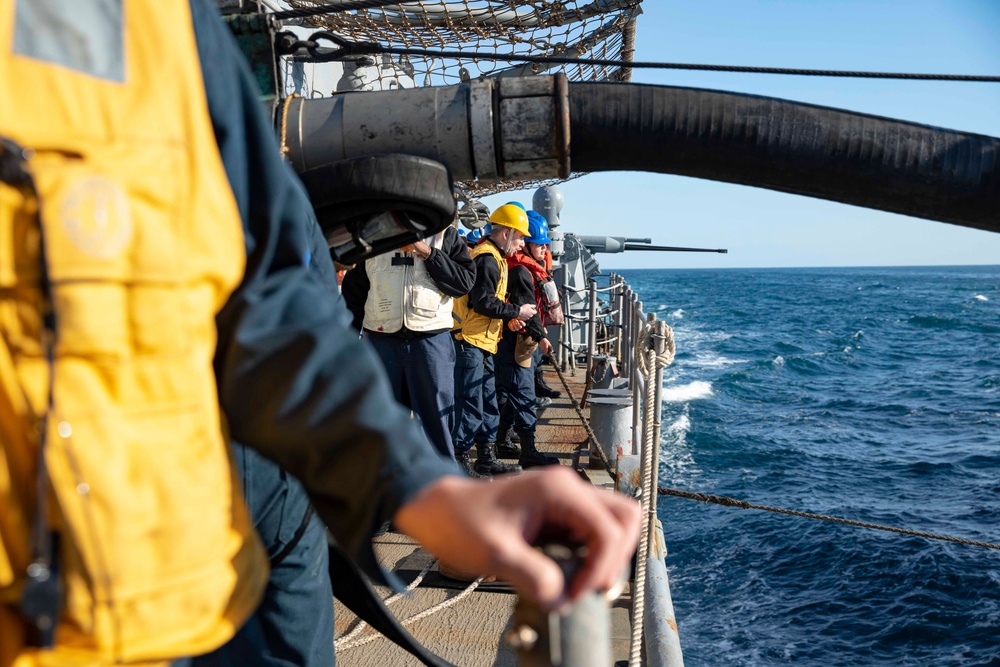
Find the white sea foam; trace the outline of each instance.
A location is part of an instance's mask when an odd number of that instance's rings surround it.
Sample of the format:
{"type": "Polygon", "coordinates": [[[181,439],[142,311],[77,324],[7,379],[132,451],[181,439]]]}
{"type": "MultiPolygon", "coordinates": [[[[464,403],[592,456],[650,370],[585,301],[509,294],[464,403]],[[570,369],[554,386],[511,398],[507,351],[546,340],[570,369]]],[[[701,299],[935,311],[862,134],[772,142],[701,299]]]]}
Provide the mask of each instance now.
{"type": "Polygon", "coordinates": [[[686,349],[706,343],[712,343],[726,341],[734,336],[723,331],[702,331],[684,328],[680,328],[675,331],[675,339],[680,349],[682,342],[685,349],[686,349]]]}
{"type": "Polygon", "coordinates": [[[689,416],[686,414],[682,414],[672,423],[667,427],[666,432],[668,435],[675,436],[678,440],[683,441],[685,434],[690,431],[691,423],[689,416]]]}
{"type": "Polygon", "coordinates": [[[659,304],[656,309],[658,311],[662,311],[666,309],[668,305],[664,304],[659,304]]]}
{"type": "Polygon", "coordinates": [[[739,364],[746,363],[748,360],[738,359],[733,359],[713,353],[697,353],[694,358],[684,362],[685,366],[704,368],[711,368],[724,367],[739,364]]]}
{"type": "Polygon", "coordinates": [[[704,381],[696,381],[685,385],[665,387],[663,391],[662,397],[664,403],[679,403],[708,398],[714,394],[711,383],[704,381]]]}
{"type": "Polygon", "coordinates": [[[988,301],[989,299],[985,295],[979,294],[974,297],[974,298],[979,301],[988,301]]]}
{"type": "Polygon", "coordinates": [[[779,355],[771,362],[775,365],[778,366],[782,366],[785,364],[785,360],[783,356],[779,355]]]}
{"type": "Polygon", "coordinates": [[[677,309],[670,314],[672,318],[679,319],[683,319],[684,313],[683,309],[677,309]]]}
{"type": "Polygon", "coordinates": [[[661,479],[665,470],[667,479],[680,474],[687,475],[699,472],[695,461],[685,438],[691,429],[691,421],[687,414],[687,406],[685,406],[682,413],[665,427],[662,434],[660,453],[661,479]]]}

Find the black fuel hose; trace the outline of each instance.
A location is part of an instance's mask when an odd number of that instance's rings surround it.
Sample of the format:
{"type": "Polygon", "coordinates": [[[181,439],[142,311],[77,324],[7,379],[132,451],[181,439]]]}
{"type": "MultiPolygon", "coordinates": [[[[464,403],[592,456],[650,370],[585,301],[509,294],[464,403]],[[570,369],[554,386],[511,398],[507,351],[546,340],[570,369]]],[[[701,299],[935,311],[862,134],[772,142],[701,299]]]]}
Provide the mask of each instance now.
{"type": "Polygon", "coordinates": [[[569,93],[572,170],[582,172],[631,170],[674,174],[760,187],[997,232],[1000,228],[1000,139],[992,137],[773,98],[691,88],[615,83],[570,83],[569,93]]]}

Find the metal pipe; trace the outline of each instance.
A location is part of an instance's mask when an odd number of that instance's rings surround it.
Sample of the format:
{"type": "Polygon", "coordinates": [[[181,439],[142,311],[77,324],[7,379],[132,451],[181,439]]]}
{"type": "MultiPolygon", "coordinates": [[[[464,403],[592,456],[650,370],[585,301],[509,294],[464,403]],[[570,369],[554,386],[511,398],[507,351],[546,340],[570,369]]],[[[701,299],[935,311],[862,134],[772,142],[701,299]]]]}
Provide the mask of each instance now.
{"type": "Polygon", "coordinates": [[[632,341],[633,351],[633,365],[631,373],[633,391],[636,398],[633,404],[633,441],[635,449],[635,454],[642,456],[641,437],[641,407],[643,402],[641,398],[644,394],[644,384],[638,371],[637,355],[642,353],[637,347],[638,337],[641,332],[643,316],[642,309],[642,302],[638,300],[638,295],[633,294],[633,337],[632,341]]]}
{"type": "MultiPolygon", "coordinates": [[[[571,326],[570,322],[568,318],[560,328],[560,353],[559,357],[560,361],[560,368],[563,372],[567,372],[567,359],[566,348],[569,344],[567,331],[571,326]]],[[[564,286],[561,289],[561,301],[564,305],[564,313],[569,316],[569,304],[567,300],[567,292],[564,286]]]]}
{"type": "Polygon", "coordinates": [[[631,360],[632,348],[631,332],[632,308],[632,302],[631,298],[632,292],[631,286],[626,284],[623,294],[622,307],[623,307],[622,322],[622,329],[621,333],[623,340],[622,352],[619,362],[622,368],[622,372],[628,379],[628,387],[633,390],[634,386],[631,379],[632,358],[631,360]]]}
{"type": "Polygon", "coordinates": [[[616,83],[569,83],[564,75],[475,80],[454,86],[353,93],[315,100],[288,97],[281,130],[289,159],[298,172],[342,159],[396,153],[421,156],[444,164],[455,181],[567,177],[570,172],[570,131],[574,171],[642,170],[690,176],[766,188],[1000,232],[1000,139],[779,99],[687,88],[616,83]]]}
{"type": "MultiPolygon", "coordinates": [[[[607,667],[612,662],[610,605],[607,594],[597,591],[582,596],[563,612],[545,612],[533,601],[523,596],[518,598],[511,623],[511,629],[506,636],[506,643],[517,652],[521,667],[607,667]]],[[[552,543],[541,546],[542,552],[560,566],[567,582],[571,581],[578,572],[586,554],[585,547],[552,543]]]]}
{"type": "Polygon", "coordinates": [[[615,310],[613,311],[615,315],[614,320],[618,333],[617,339],[614,346],[614,356],[620,361],[622,357],[622,329],[624,313],[623,305],[624,303],[624,292],[625,280],[620,276],[615,274],[616,284],[620,287],[615,292],[615,310]]]}
{"type": "Polygon", "coordinates": [[[589,285],[589,303],[588,326],[588,342],[586,362],[586,372],[591,373],[593,360],[596,353],[596,330],[597,308],[597,284],[596,279],[591,278],[589,285]]]}
{"type": "Polygon", "coordinates": [[[665,561],[667,552],[661,524],[657,518],[651,538],[649,554],[647,558],[644,627],[644,642],[646,650],[646,664],[662,667],[683,667],[683,658],[665,561]]]}

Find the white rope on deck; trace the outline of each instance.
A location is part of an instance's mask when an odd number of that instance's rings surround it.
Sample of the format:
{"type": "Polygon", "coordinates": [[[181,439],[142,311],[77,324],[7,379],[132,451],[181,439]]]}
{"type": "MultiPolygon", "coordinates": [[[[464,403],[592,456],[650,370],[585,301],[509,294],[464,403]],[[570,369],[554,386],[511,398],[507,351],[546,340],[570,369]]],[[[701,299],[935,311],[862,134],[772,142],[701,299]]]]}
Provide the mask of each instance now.
{"type": "MultiPolygon", "coordinates": [[[[401,625],[405,627],[456,604],[474,591],[482,581],[483,576],[474,581],[458,595],[443,601],[402,621],[401,625]]],[[[359,621],[357,625],[346,634],[334,640],[334,649],[344,651],[368,644],[382,636],[379,632],[370,634],[360,639],[354,639],[367,628],[368,624],[364,621],[359,621]]],[[[417,588],[437,561],[433,560],[425,566],[414,580],[403,591],[396,593],[385,600],[384,604],[388,607],[417,588]]]]}
{"type": "MultiPolygon", "coordinates": [[[[388,607],[399,599],[406,595],[419,586],[436,561],[431,560],[421,571],[418,575],[404,590],[395,594],[384,600],[384,604],[388,607]]],[[[363,631],[368,625],[365,621],[359,620],[358,624],[346,634],[334,640],[334,648],[345,650],[353,647],[351,640],[363,631]]]]}
{"type": "Polygon", "coordinates": [[[675,355],[675,346],[672,329],[664,322],[655,320],[646,324],[639,333],[636,344],[637,371],[643,376],[645,392],[643,400],[644,420],[641,478],[641,502],[645,523],[640,539],[636,562],[635,589],[633,593],[632,634],[630,649],[629,667],[640,667],[645,607],[646,567],[651,536],[655,529],[660,429],[660,408],[656,400],[656,373],[671,363],[675,355]]]}
{"type": "MultiPolygon", "coordinates": [[[[483,577],[479,577],[455,597],[447,599],[423,611],[409,617],[400,622],[403,627],[407,627],[420,620],[453,606],[473,592],[483,580],[483,577]]],[[[368,626],[363,621],[348,634],[334,642],[334,649],[344,651],[369,644],[383,636],[380,632],[372,633],[362,638],[351,641],[347,641],[368,626]]],[[[431,562],[421,573],[403,592],[395,594],[385,602],[387,606],[408,593],[420,583],[434,562],[431,562]]]]}

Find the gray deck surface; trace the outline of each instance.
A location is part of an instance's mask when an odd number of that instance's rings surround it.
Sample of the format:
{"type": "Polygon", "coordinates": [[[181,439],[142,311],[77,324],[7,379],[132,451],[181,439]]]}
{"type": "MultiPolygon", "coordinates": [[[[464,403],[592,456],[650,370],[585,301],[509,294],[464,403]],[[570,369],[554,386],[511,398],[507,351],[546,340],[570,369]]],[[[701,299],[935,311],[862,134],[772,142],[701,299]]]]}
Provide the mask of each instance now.
{"type": "MultiPolygon", "coordinates": [[[[476,590],[453,605],[410,624],[404,623],[410,617],[461,594],[462,588],[449,589],[429,586],[440,579],[434,559],[405,535],[390,532],[374,539],[376,554],[384,567],[402,573],[408,583],[429,563],[434,563],[423,585],[416,588],[413,593],[392,603],[390,609],[427,648],[460,667],[476,667],[517,665],[516,656],[503,641],[516,600],[516,594],[476,590]]],[[[586,434],[556,375],[550,367],[545,367],[548,384],[565,394],[539,413],[537,439],[540,450],[559,455],[564,465],[574,466],[599,486],[612,488],[611,478],[602,471],[588,471],[585,446],[581,463],[576,452],[586,440],[586,434]]],[[[376,667],[421,665],[418,661],[370,628],[366,628],[351,641],[371,639],[369,643],[352,648],[337,648],[338,667],[376,667]]],[[[630,639],[631,592],[627,589],[612,607],[612,653],[615,661],[627,659],[630,639]]],[[[338,639],[355,628],[358,619],[335,600],[335,613],[338,639]]],[[[578,401],[583,392],[582,371],[575,377],[566,376],[578,401]]],[[[384,599],[392,595],[390,590],[379,586],[379,591],[384,599]]]]}

